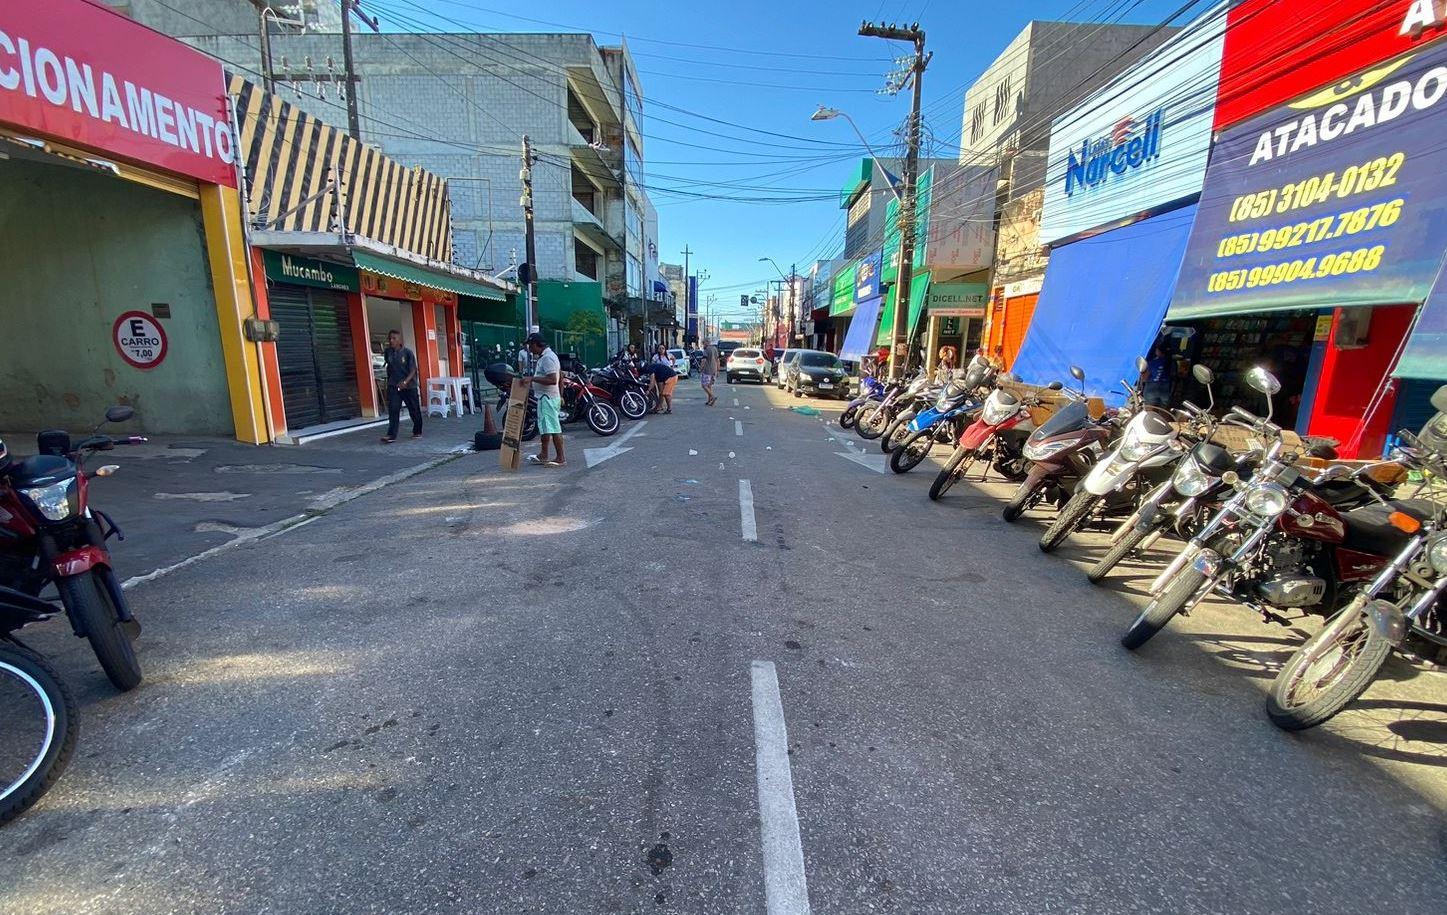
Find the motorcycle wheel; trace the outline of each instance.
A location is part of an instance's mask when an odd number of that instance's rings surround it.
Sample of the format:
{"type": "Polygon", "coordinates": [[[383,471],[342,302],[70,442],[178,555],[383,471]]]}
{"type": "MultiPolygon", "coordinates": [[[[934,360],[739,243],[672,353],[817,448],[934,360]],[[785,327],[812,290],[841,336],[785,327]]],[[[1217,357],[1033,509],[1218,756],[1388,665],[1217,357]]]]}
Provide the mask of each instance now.
{"type": "Polygon", "coordinates": [[[70,692],[48,661],[38,654],[13,643],[2,643],[0,647],[0,746],[5,747],[5,769],[0,771],[0,824],[7,822],[26,810],[45,794],[63,772],[73,753],[77,736],[78,715],[70,692]]]}
{"type": "Polygon", "coordinates": [[[862,409],[856,420],[856,431],[863,439],[872,440],[880,437],[891,422],[889,413],[881,403],[872,406],[868,405],[862,409]]]}
{"type": "Polygon", "coordinates": [[[1053,552],[1068,535],[1080,528],[1101,499],[1084,490],[1074,494],[1043,534],[1038,542],[1040,550],[1047,553],[1053,552]]]}
{"type": "Polygon", "coordinates": [[[975,451],[963,446],[956,446],[945,466],[938,473],[929,490],[929,498],[937,502],[964,474],[968,468],[974,461],[975,451]]]}
{"type": "Polygon", "coordinates": [[[933,429],[910,434],[890,455],[889,464],[892,471],[899,474],[906,473],[921,463],[931,450],[934,443],[933,429]]]}
{"type": "Polygon", "coordinates": [[[606,437],[615,434],[618,430],[621,422],[618,413],[611,404],[601,401],[596,401],[587,407],[584,417],[589,428],[597,435],[606,437]]]}
{"type": "Polygon", "coordinates": [[[1294,731],[1314,727],[1328,720],[1360,696],[1374,680],[1391,651],[1391,643],[1379,634],[1364,612],[1348,608],[1346,617],[1335,619],[1300,647],[1276,676],[1266,702],[1266,711],[1272,722],[1282,729],[1294,731]]]}
{"type": "Polygon", "coordinates": [[[1092,583],[1100,583],[1117,564],[1138,547],[1141,542],[1151,533],[1152,528],[1143,529],[1133,524],[1131,530],[1111,547],[1109,551],[1087,572],[1087,579],[1092,583]]]}
{"type": "Polygon", "coordinates": [[[1019,518],[1036,497],[1043,484],[1043,482],[1030,487],[1028,483],[1022,483],[1002,511],[1002,517],[1007,522],[1014,522],[1019,518]]]}
{"type": "Polygon", "coordinates": [[[850,406],[843,411],[838,421],[840,427],[847,430],[854,427],[858,410],[858,406],[850,406]]]}
{"type": "Polygon", "coordinates": [[[624,392],[619,399],[618,407],[621,414],[631,420],[636,420],[642,418],[648,410],[648,404],[646,399],[636,391],[630,390],[624,392]]]}
{"type": "Polygon", "coordinates": [[[893,420],[881,438],[881,450],[886,454],[891,454],[903,441],[909,434],[908,425],[915,415],[912,411],[905,411],[893,420]]]}
{"type": "Polygon", "coordinates": [[[1204,573],[1189,567],[1182,570],[1158,597],[1148,604],[1122,638],[1120,643],[1128,649],[1134,650],[1142,646],[1156,634],[1190,602],[1205,581],[1204,573]]]}
{"type": "Polygon", "coordinates": [[[125,635],[109,594],[102,584],[96,572],[91,571],[58,579],[56,583],[66,609],[88,640],[104,671],[115,687],[123,692],[133,689],[142,682],[143,674],[130,640],[125,635]]]}

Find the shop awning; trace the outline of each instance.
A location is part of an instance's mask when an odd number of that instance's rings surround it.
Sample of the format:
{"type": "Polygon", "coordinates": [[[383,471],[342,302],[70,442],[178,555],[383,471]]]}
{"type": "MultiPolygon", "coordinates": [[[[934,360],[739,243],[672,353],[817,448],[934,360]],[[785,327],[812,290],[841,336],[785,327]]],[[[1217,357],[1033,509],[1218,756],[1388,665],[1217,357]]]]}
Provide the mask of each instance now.
{"type": "Polygon", "coordinates": [[[426,267],[408,262],[380,256],[360,250],[354,249],[352,255],[356,267],[410,283],[490,301],[505,301],[505,294],[502,290],[439,269],[426,267]]]}
{"type": "Polygon", "coordinates": [[[860,361],[872,348],[872,343],[882,302],[882,296],[860,302],[857,306],[839,353],[840,358],[853,361],[860,361]]]}
{"type": "Polygon", "coordinates": [[[1134,364],[1138,356],[1146,355],[1159,330],[1176,281],[1195,214],[1195,206],[1190,206],[1064,246],[1051,253],[1042,289],[1027,334],[1011,370],[1027,382],[1046,384],[1057,379],[1070,384],[1069,367],[1076,364],[1085,371],[1087,392],[1118,404],[1124,399],[1118,392],[1121,379],[1133,381],[1139,376],[1134,364]]]}
{"type": "Polygon", "coordinates": [[[1393,377],[1447,381],[1447,284],[1440,270],[1437,279],[1418,315],[1401,358],[1392,373],[1393,377]]]}
{"type": "MultiPolygon", "coordinates": [[[[929,275],[924,272],[913,277],[910,292],[910,305],[906,330],[907,335],[913,336],[927,298],[930,282],[929,275]]],[[[882,345],[888,345],[892,337],[895,307],[895,296],[892,288],[886,296],[879,333],[876,342],[882,345]]]]}

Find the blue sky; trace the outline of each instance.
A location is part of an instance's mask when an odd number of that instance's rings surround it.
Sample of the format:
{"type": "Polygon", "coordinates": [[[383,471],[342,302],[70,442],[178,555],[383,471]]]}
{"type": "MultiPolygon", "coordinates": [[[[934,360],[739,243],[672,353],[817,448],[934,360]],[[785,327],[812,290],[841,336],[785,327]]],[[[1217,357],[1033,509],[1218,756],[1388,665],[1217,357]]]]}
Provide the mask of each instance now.
{"type": "Polygon", "coordinates": [[[850,164],[866,153],[845,121],[811,122],[808,117],[820,103],[848,111],[881,155],[895,142],[893,132],[908,112],[908,94],[882,98],[875,91],[909,45],[856,35],[862,19],[921,23],[935,53],[924,82],[925,126],[933,142],[926,154],[956,156],[964,90],[1031,18],[1155,23],[1181,5],[1181,0],[1030,0],[1020,3],[943,0],[732,0],[726,3],[643,0],[550,0],[527,5],[494,0],[410,0],[416,4],[484,31],[590,31],[602,45],[626,36],[644,87],[647,184],[660,217],[661,259],[680,262],[685,244],[693,251],[692,266],[709,271],[700,296],[714,293],[727,315],[739,314],[739,295],[778,275],[758,258],[769,255],[784,267],[837,253],[844,227],[837,195],[850,164]],[[692,197],[783,198],[784,202],[692,197]]]}

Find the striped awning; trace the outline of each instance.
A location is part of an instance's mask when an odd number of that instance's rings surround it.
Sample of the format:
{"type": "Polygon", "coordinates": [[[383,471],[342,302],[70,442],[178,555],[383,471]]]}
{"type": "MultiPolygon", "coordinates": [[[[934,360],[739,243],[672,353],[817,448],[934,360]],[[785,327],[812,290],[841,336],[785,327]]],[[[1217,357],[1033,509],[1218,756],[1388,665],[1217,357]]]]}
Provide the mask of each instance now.
{"type": "Polygon", "coordinates": [[[396,279],[431,288],[491,301],[505,301],[505,295],[502,290],[447,271],[384,257],[353,248],[352,255],[356,267],[396,279]]]}

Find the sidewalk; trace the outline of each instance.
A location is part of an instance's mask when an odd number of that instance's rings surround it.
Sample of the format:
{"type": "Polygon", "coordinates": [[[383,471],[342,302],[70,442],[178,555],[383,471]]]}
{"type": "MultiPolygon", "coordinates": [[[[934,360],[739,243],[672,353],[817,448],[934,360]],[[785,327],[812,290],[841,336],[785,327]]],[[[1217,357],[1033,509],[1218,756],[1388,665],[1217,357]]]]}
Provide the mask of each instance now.
{"type": "MultiPolygon", "coordinates": [[[[380,442],[381,429],[366,429],[298,446],[251,446],[228,439],[157,435],[146,445],[117,448],[89,458],[88,469],[112,463],[121,467],[113,476],[91,480],[91,503],[114,518],[127,540],[110,544],[121,580],[133,582],[236,540],[255,538],[452,459],[497,461],[496,453],[471,454],[472,434],[482,427],[481,415],[426,419],[423,438],[412,441],[405,417],[400,439],[389,446],[380,442]]],[[[34,453],[34,435],[6,434],[3,439],[17,456],[34,453]]]]}

